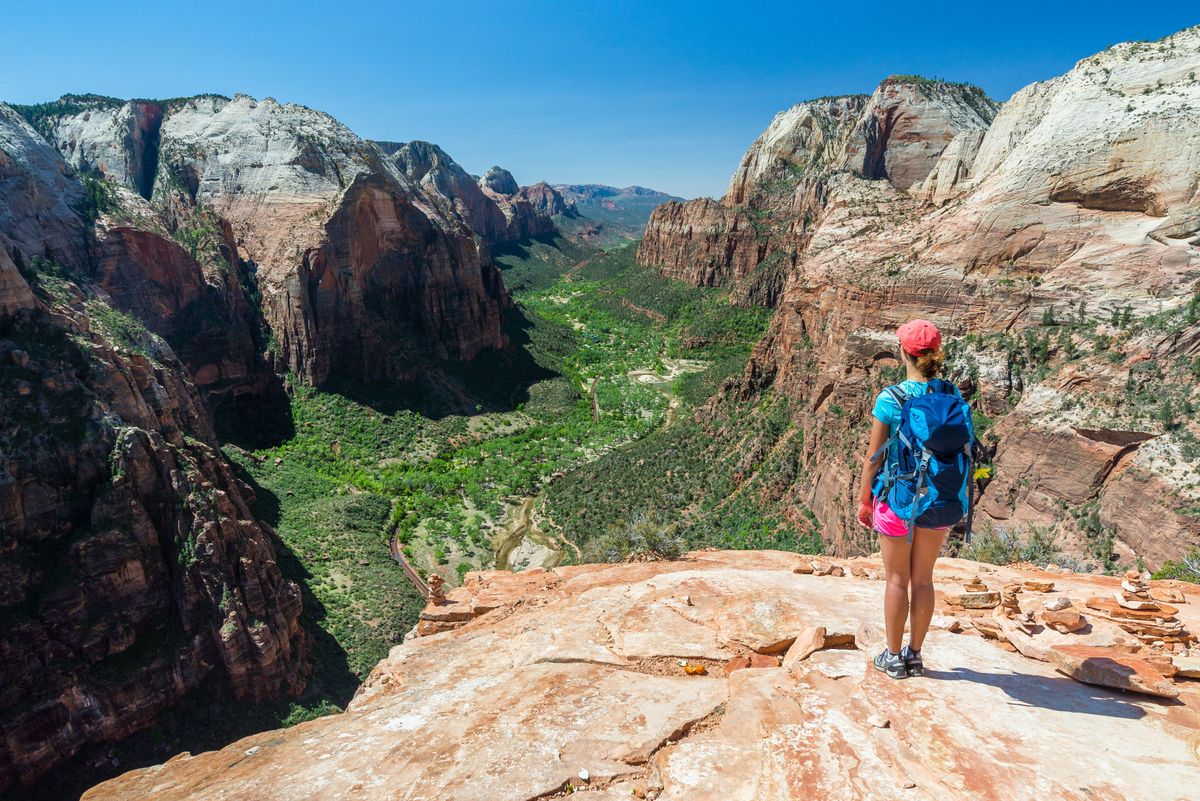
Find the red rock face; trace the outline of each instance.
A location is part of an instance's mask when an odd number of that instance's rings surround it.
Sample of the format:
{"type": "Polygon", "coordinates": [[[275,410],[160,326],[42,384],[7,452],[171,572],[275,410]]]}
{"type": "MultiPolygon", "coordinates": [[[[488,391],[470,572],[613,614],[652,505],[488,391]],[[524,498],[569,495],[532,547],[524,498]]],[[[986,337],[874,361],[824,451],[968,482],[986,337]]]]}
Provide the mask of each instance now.
{"type": "Polygon", "coordinates": [[[701,286],[721,286],[750,273],[766,256],[767,243],[756,231],[749,213],[729,208],[708,198],[681,203],[673,201],[659,207],[653,212],[638,249],[637,258],[640,263],[661,267],[663,274],[701,286]]]}
{"type": "Polygon", "coordinates": [[[0,729],[7,745],[0,757],[0,791],[33,782],[87,744],[115,740],[143,727],[210,676],[219,675],[236,698],[259,699],[298,690],[303,684],[305,636],[299,625],[300,590],[280,576],[268,530],[254,520],[247,505],[253,494],[234,477],[216,447],[205,409],[172,353],[145,334],[146,354],[114,351],[103,337],[65,316],[68,306],[26,312],[0,332],[0,404],[4,420],[21,422],[0,432],[0,548],[3,552],[0,651],[0,729]]]}
{"type": "MultiPolygon", "coordinates": [[[[871,96],[837,97],[803,103],[780,113],[744,156],[720,205],[707,198],[659,206],[650,219],[637,255],[640,263],[660,268],[662,274],[702,286],[719,286],[745,278],[769,258],[794,267],[826,207],[828,178],[834,171],[844,170],[873,179],[888,179],[901,190],[925,178],[951,140],[961,132],[985,128],[997,108],[977,88],[939,83],[917,84],[888,80],[871,96]]],[[[772,306],[779,295],[775,292],[751,292],[752,297],[768,297],[772,306]]]]}
{"type": "Polygon", "coordinates": [[[262,393],[272,378],[257,337],[256,319],[237,275],[247,268],[238,262],[235,249],[227,244],[223,249],[229,259],[211,269],[211,280],[199,264],[180,244],[158,233],[118,224],[105,230],[97,245],[95,282],[108,293],[117,307],[142,321],[151,330],[166,339],[189,370],[192,379],[211,406],[241,395],[262,393]]]}
{"type": "Polygon", "coordinates": [[[994,107],[970,87],[889,80],[868,100],[806,103],[780,115],[743,158],[723,206],[709,200],[661,206],[648,227],[638,260],[700,285],[745,281],[773,263],[785,270],[774,321],[732,394],[748,401],[768,392],[790,399],[795,427],[803,433],[803,477],[781,493],[784,510],[814,511],[834,552],[873,551],[873,535],[853,520],[855,487],[876,391],[897,378],[896,327],[914,317],[930,318],[954,344],[955,378],[971,378],[975,408],[995,421],[995,479],[983,492],[982,524],[1019,533],[1034,525],[1051,528],[1067,554],[1094,563],[1110,539],[1115,557],[1154,566],[1200,546],[1194,424],[1180,422],[1178,412],[1200,403],[1192,370],[1200,348],[1194,300],[1200,211],[1195,193],[1200,138],[1180,110],[1177,91],[1196,96],[1196,87],[1178,77],[1200,68],[1194,29],[1179,33],[1153,53],[1125,44],[1086,60],[1065,76],[1021,90],[992,121],[994,107]],[[744,221],[757,225],[762,235],[751,246],[744,221]],[[1143,327],[1128,319],[1156,314],[1158,322],[1143,327]]]}
{"type": "MultiPolygon", "coordinates": [[[[189,254],[156,233],[129,227],[103,227],[91,249],[83,219],[71,208],[83,191],[59,157],[23,123],[0,104],[0,427],[0,740],[0,796],[12,797],[89,746],[118,740],[146,726],[206,680],[245,701],[297,692],[303,687],[307,638],[300,626],[300,592],[278,571],[270,529],[254,520],[249,507],[254,494],[235,477],[217,447],[207,409],[176,354],[138,320],[179,340],[189,314],[227,308],[189,254]]],[[[182,342],[180,349],[199,358],[213,346],[182,342]]],[[[235,327],[220,340],[238,352],[235,327]]],[[[215,328],[200,329],[199,340],[218,337],[215,328]]]]}
{"type": "Polygon", "coordinates": [[[431,359],[469,360],[484,349],[504,344],[500,315],[508,303],[498,271],[469,237],[449,235],[435,226],[386,179],[362,176],[348,189],[339,208],[326,225],[322,244],[303,254],[296,278],[286,284],[286,293],[269,299],[268,315],[281,339],[283,358],[292,370],[319,385],[335,370],[359,378],[410,378],[431,359]]]}

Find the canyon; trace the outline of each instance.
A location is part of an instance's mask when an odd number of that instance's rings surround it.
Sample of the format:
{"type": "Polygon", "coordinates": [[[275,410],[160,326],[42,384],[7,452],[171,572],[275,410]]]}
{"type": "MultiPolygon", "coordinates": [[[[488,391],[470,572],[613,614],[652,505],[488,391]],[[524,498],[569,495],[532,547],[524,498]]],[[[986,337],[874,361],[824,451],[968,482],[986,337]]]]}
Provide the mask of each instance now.
{"type": "Polygon", "coordinates": [[[39,105],[0,108],[0,793],[65,797],[98,780],[85,798],[555,798],[1025,797],[1176,798],[1195,767],[1198,650],[1195,585],[1141,575],[1141,568],[1183,575],[1200,547],[1200,126],[1200,27],[1156,41],[1119,44],[998,104],[974,86],[899,74],[868,94],[818,98],[780,112],[742,157],[722,198],[684,199],[641,187],[519,182],[499,165],[475,177],[433,142],[363,139],[328,114],[266,97],[204,95],[156,101],[73,94],[39,105]],[[934,320],[947,334],[950,376],[971,400],[986,453],[974,546],[955,539],[939,570],[931,681],[888,682],[869,668],[883,575],[870,534],[853,520],[855,484],[874,394],[900,377],[894,329],[913,316],[934,320]],[[263,717],[200,736],[193,730],[270,707],[263,717]],[[447,598],[420,598],[433,575],[447,598]]]}
{"type": "Polygon", "coordinates": [[[1125,43],[1083,60],[1062,77],[1031,85],[1000,107],[974,87],[907,76],[889,77],[872,95],[820,99],[781,112],[745,154],[723,199],[667,203],[654,213],[638,251],[639,262],[697,286],[728,285],[735,303],[768,305],[775,319],[743,375],[724,392],[745,402],[777,396],[789,399],[794,427],[803,438],[803,469],[810,478],[787,487],[780,502],[815,513],[833,552],[860,553],[871,546],[853,519],[853,497],[868,410],[877,390],[898,376],[894,329],[912,317],[928,317],[952,339],[953,376],[973,397],[984,438],[993,450],[994,480],[982,491],[982,525],[1016,534],[1032,526],[1047,527],[1078,558],[1104,561],[1140,559],[1152,567],[1200,545],[1197,429],[1193,412],[1200,339],[1198,316],[1200,134],[1194,122],[1200,102],[1200,30],[1192,28],[1155,43],[1125,43]]]}
{"type": "MultiPolygon", "coordinates": [[[[277,535],[259,516],[255,491],[220,449],[212,412],[235,407],[255,415],[279,402],[289,381],[318,385],[339,377],[397,380],[510,347],[501,323],[512,307],[490,252],[487,222],[451,206],[413,162],[413,152],[441,157],[453,177],[457,165],[433,146],[406,148],[407,162],[357,137],[328,116],[299,106],[206,96],[164,102],[71,96],[47,105],[0,110],[0,353],[5,423],[0,493],[4,585],[2,659],[0,790],[29,785],[80,755],[105,762],[103,747],[148,726],[185,699],[215,688],[236,703],[298,696],[311,673],[310,634],[301,624],[301,588],[280,573],[277,535]]],[[[547,233],[566,206],[552,188],[543,185],[477,195],[500,223],[497,242],[547,233]]]]}

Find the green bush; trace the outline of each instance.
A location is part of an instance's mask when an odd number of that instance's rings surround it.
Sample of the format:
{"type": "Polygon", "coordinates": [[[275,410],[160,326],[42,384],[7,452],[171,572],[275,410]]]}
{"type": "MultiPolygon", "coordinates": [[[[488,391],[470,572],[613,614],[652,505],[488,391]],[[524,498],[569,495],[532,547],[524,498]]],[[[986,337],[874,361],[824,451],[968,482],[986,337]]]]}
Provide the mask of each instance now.
{"type": "Polygon", "coordinates": [[[1152,574],[1152,578],[1156,580],[1169,579],[1174,579],[1192,583],[1200,584],[1200,549],[1193,548],[1187,554],[1179,560],[1166,561],[1161,568],[1152,574]]]}
{"type": "Polygon", "coordinates": [[[669,521],[658,515],[640,514],[622,524],[610,526],[605,533],[587,542],[581,550],[580,560],[585,563],[598,562],[618,562],[632,556],[644,556],[667,560],[676,559],[683,553],[684,547],[677,522],[669,521]]]}
{"type": "Polygon", "coordinates": [[[1042,566],[1059,561],[1062,556],[1056,545],[1052,529],[1032,525],[1023,533],[984,525],[974,532],[971,543],[962,545],[956,555],[961,558],[987,563],[1003,565],[1018,563],[1027,563],[1042,566]]]}

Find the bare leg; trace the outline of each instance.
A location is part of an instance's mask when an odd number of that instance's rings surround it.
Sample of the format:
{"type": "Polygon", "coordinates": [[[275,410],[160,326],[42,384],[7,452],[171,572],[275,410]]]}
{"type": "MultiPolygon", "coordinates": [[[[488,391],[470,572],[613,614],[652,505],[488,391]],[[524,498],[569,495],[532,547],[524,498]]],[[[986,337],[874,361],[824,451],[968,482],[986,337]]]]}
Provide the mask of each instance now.
{"type": "Polygon", "coordinates": [[[917,528],[914,533],[914,539],[910,556],[911,598],[911,620],[910,647],[916,651],[920,650],[929,627],[935,605],[935,597],[933,581],[933,572],[935,564],[946,538],[946,533],[931,529],[917,528]]]}
{"type": "Polygon", "coordinates": [[[911,549],[906,537],[890,537],[879,535],[879,540],[886,577],[884,608],[887,648],[894,653],[900,653],[905,626],[909,610],[910,554],[911,549]]]}

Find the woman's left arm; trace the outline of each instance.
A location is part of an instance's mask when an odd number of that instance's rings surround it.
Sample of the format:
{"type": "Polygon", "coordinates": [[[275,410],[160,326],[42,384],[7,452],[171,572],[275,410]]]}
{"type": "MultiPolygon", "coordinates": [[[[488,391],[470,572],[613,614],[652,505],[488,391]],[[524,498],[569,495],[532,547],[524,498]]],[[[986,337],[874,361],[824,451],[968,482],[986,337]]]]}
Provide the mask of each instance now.
{"type": "Polygon", "coordinates": [[[872,524],[871,488],[876,475],[886,456],[881,449],[891,433],[888,425],[877,418],[873,418],[873,425],[870,439],[863,462],[860,478],[859,507],[857,516],[860,523],[869,528],[872,524]]]}

